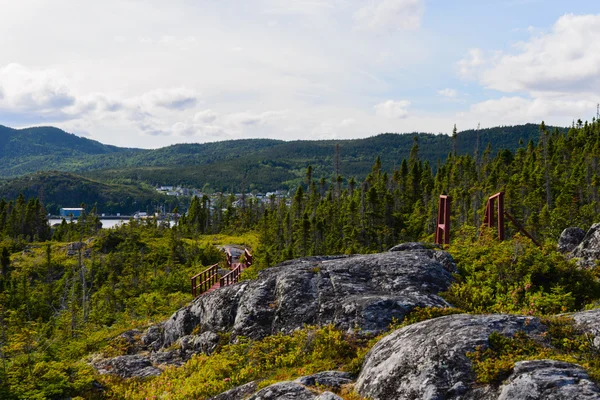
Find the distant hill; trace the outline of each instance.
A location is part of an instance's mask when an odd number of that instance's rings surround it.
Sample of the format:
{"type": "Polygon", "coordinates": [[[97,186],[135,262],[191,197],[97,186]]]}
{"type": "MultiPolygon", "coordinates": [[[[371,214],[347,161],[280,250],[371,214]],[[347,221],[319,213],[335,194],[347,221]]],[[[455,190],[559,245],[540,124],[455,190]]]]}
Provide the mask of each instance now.
{"type": "Polygon", "coordinates": [[[22,192],[26,198],[38,197],[42,200],[48,212],[56,216],[61,207],[79,207],[82,202],[90,208],[97,204],[97,212],[113,214],[119,212],[123,214],[132,213],[139,210],[144,211],[153,211],[156,204],[170,204],[171,209],[177,203],[177,199],[159,194],[151,187],[140,183],[124,184],[105,183],[86,178],[70,173],[52,171],[50,172],[40,172],[13,179],[0,187],[0,198],[9,199],[15,199],[22,192]]]}
{"type": "MultiPolygon", "coordinates": [[[[376,157],[380,155],[384,170],[389,171],[400,165],[403,158],[408,158],[414,137],[418,137],[421,158],[430,162],[435,169],[438,160],[445,160],[452,149],[452,139],[449,135],[420,133],[404,134],[386,133],[364,139],[312,141],[265,141],[258,139],[222,142],[215,144],[190,145],[182,144],[152,151],[139,153],[127,160],[129,166],[90,171],[85,174],[100,180],[125,178],[147,182],[155,185],[168,183],[201,187],[207,184],[213,189],[222,191],[239,190],[242,185],[248,190],[271,190],[279,188],[293,188],[303,180],[307,166],[312,165],[314,178],[332,177],[334,173],[335,145],[340,145],[340,174],[347,178],[353,176],[364,178],[370,171],[376,157]]],[[[474,154],[479,135],[479,154],[483,154],[489,142],[493,154],[502,149],[507,148],[514,151],[521,146],[526,146],[530,140],[537,142],[539,135],[538,124],[523,125],[464,131],[459,133],[457,139],[457,153],[462,154],[474,154]]]]}
{"type": "Polygon", "coordinates": [[[133,149],[121,148],[116,146],[106,145],[96,141],[74,135],[57,128],[51,127],[37,127],[21,129],[14,129],[0,125],[0,158],[8,157],[39,156],[44,156],[49,154],[66,156],[70,155],[81,154],[93,155],[94,154],[104,154],[130,151],[133,149]]]}
{"type": "MultiPolygon", "coordinates": [[[[345,177],[355,176],[360,179],[368,174],[376,157],[380,155],[384,170],[391,170],[408,156],[415,136],[419,138],[420,157],[435,166],[438,160],[444,160],[452,149],[452,138],[444,134],[411,133],[407,134],[386,133],[364,139],[309,141],[286,141],[266,139],[233,140],[202,144],[178,144],[154,150],[130,149],[111,146],[67,133],[59,129],[48,127],[17,130],[0,126],[0,177],[9,178],[40,171],[55,170],[77,173],[99,181],[116,183],[134,181],[155,185],[183,185],[201,188],[207,185],[214,190],[224,191],[245,189],[264,191],[297,186],[302,180],[307,166],[312,165],[314,178],[330,178],[334,173],[335,146],[340,145],[340,173],[345,177]]],[[[514,150],[532,140],[536,143],[539,136],[538,124],[527,124],[459,132],[456,144],[458,154],[474,154],[479,135],[479,153],[482,154],[489,142],[493,153],[505,148],[514,150]]]]}

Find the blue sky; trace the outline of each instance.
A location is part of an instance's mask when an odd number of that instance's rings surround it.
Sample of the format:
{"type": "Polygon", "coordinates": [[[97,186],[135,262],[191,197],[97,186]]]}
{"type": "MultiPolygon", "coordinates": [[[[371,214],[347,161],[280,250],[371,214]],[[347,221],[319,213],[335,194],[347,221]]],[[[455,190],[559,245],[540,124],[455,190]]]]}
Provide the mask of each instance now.
{"type": "Polygon", "coordinates": [[[17,127],[52,124],[73,133],[116,145],[153,148],[181,142],[202,142],[242,138],[317,139],[368,137],[383,132],[415,132],[450,133],[455,123],[459,130],[529,122],[568,125],[575,119],[590,119],[595,116],[600,90],[600,10],[594,1],[488,0],[250,0],[161,1],[107,0],[100,2],[63,0],[26,0],[4,3],[0,23],[0,124],[17,127]]]}

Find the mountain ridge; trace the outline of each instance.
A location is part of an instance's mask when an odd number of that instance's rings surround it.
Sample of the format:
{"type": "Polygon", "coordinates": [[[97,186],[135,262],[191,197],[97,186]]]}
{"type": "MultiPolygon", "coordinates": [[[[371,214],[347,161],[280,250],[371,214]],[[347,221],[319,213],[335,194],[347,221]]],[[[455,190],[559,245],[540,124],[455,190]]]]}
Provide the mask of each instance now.
{"type": "MultiPolygon", "coordinates": [[[[41,171],[53,170],[73,173],[103,181],[130,179],[153,185],[180,185],[200,188],[208,184],[211,189],[223,191],[247,189],[265,191],[283,188],[293,188],[302,182],[307,166],[313,166],[313,177],[328,179],[338,172],[346,178],[354,176],[360,179],[369,173],[376,157],[380,156],[383,169],[389,171],[399,166],[403,158],[408,158],[414,138],[418,137],[420,157],[435,167],[438,160],[445,160],[454,147],[458,154],[473,154],[479,142],[477,152],[482,155],[489,142],[492,154],[505,148],[514,151],[532,140],[536,142],[539,136],[539,127],[535,124],[520,125],[461,131],[454,142],[447,134],[413,133],[384,133],[360,139],[324,140],[299,140],[287,141],[272,139],[244,139],[205,143],[180,143],[152,150],[116,147],[74,135],[52,127],[27,128],[19,130],[0,126],[0,175],[6,178],[14,178],[41,171]],[[340,156],[340,168],[336,172],[335,159],[340,156]]],[[[568,129],[548,127],[564,131],[568,129]]]]}

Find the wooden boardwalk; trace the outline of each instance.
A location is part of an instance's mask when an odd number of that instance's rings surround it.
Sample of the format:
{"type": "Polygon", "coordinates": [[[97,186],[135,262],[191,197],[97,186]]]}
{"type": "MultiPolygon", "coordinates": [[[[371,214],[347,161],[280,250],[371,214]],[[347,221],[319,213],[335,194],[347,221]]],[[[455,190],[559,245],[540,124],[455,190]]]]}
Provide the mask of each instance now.
{"type": "Polygon", "coordinates": [[[192,294],[194,298],[204,294],[209,293],[218,289],[238,282],[242,271],[252,265],[253,261],[252,253],[246,248],[243,253],[244,257],[244,263],[235,262],[235,258],[227,248],[226,253],[226,260],[228,273],[220,277],[218,272],[219,268],[218,264],[213,265],[191,278],[191,282],[192,294]]]}

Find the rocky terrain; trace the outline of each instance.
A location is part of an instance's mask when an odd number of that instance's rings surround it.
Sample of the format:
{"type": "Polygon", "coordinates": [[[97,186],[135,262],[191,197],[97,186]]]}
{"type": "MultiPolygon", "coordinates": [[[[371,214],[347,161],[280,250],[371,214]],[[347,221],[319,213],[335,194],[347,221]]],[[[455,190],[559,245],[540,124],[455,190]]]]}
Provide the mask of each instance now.
{"type": "Polygon", "coordinates": [[[121,334],[121,339],[127,343],[130,354],[113,359],[96,361],[98,371],[115,373],[123,377],[144,376],[158,372],[154,367],[162,365],[180,365],[194,354],[201,352],[210,354],[219,342],[219,333],[231,333],[231,341],[240,336],[258,339],[281,332],[289,333],[306,325],[323,325],[332,324],[346,331],[362,334],[372,334],[384,331],[394,320],[401,321],[414,307],[447,307],[451,306],[437,294],[448,289],[453,281],[452,273],[457,271],[449,253],[430,249],[421,244],[413,243],[398,246],[385,253],[369,255],[342,257],[313,257],[289,261],[261,272],[258,279],[228,286],[199,297],[161,324],[149,327],[145,332],[132,331],[121,334]],[[139,372],[118,366],[124,363],[140,366],[139,372]],[[174,343],[178,350],[168,350],[174,343]]]}
{"type": "Polygon", "coordinates": [[[600,260],[600,223],[596,223],[586,232],[580,228],[574,227],[565,229],[561,234],[558,245],[558,250],[563,253],[566,253],[568,258],[572,258],[576,260],[577,264],[585,268],[592,268],[597,266],[597,261],[600,260]]]}
{"type": "MultiPolygon", "coordinates": [[[[233,342],[238,335],[258,339],[277,333],[289,333],[304,326],[333,324],[347,332],[362,335],[384,332],[393,320],[401,321],[414,307],[452,307],[438,295],[451,285],[456,267],[449,253],[417,243],[406,243],[380,254],[342,257],[313,257],[289,261],[261,272],[258,280],[243,282],[201,296],[177,312],[168,320],[145,331],[129,331],[120,337],[129,344],[130,354],[114,358],[93,361],[100,373],[111,373],[127,378],[159,375],[164,365],[180,365],[195,353],[211,354],[227,332],[233,342]]],[[[508,338],[519,332],[547,347],[552,346],[545,337],[548,329],[537,317],[495,314],[489,315],[454,314],[408,325],[384,337],[368,353],[357,377],[340,371],[330,371],[275,384],[257,391],[257,382],[251,382],[216,396],[214,400],[263,399],[303,399],[312,400],[341,399],[334,392],[344,385],[353,385],[358,394],[373,400],[404,399],[600,399],[600,389],[579,365],[553,360],[526,360],[517,362],[509,376],[499,385],[476,384],[476,376],[467,353],[487,348],[490,335],[495,332],[508,338]]],[[[600,224],[595,224],[587,233],[571,227],[562,234],[558,247],[584,269],[594,266],[600,255],[600,224]]],[[[571,314],[578,329],[590,335],[599,350],[600,324],[600,309],[571,314]]]]}

